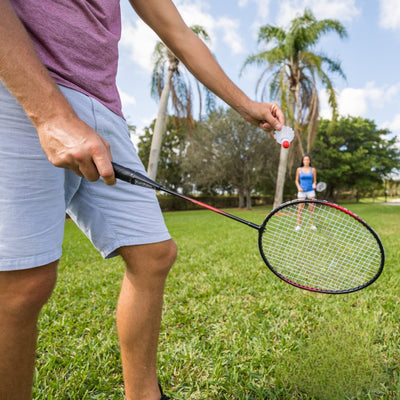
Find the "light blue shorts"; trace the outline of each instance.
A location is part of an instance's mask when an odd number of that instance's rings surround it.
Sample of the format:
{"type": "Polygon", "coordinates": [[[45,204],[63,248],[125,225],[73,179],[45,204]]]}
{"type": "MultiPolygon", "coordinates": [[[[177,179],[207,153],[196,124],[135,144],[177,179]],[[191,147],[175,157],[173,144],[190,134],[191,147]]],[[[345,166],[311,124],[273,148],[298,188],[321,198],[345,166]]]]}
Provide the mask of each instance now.
{"type": "Polygon", "coordinates": [[[298,199],[306,199],[315,198],[316,196],[315,190],[311,190],[311,191],[300,192],[299,190],[298,195],[298,199]]]}
{"type": "MultiPolygon", "coordinates": [[[[19,104],[18,104],[0,82],[0,271],[27,269],[47,264],[60,258],[64,230],[65,212],[71,217],[99,251],[104,258],[115,256],[119,247],[160,242],[170,238],[154,191],[119,181],[113,186],[108,186],[100,179],[96,182],[90,182],[76,175],[71,171],[54,167],[47,159],[40,145],[36,131],[19,104]]],[[[110,143],[113,160],[145,174],[144,168],[132,144],[126,122],[120,117],[95,100],[71,89],[60,87],[81,119],[91,126],[110,143]]]]}

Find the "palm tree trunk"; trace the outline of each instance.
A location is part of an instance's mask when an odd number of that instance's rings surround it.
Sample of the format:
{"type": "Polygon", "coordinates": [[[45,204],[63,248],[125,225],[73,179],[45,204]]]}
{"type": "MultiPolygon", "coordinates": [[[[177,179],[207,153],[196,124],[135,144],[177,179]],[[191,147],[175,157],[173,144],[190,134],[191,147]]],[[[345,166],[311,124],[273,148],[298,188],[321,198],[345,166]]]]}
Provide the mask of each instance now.
{"type": "MultiPolygon", "coordinates": [[[[274,208],[282,204],[283,200],[283,194],[286,177],[287,165],[288,167],[289,152],[290,148],[285,149],[282,145],[281,147],[279,163],[276,185],[274,201],[273,206],[274,208]]],[[[289,100],[289,105],[292,117],[290,118],[289,125],[294,127],[294,131],[296,132],[294,125],[295,103],[295,97],[292,93],[289,100]]]]}
{"type": "Polygon", "coordinates": [[[163,136],[166,128],[167,117],[167,111],[168,101],[170,93],[171,81],[173,73],[172,69],[169,69],[168,76],[164,87],[161,94],[158,112],[153,135],[150,152],[149,158],[149,162],[147,172],[150,178],[151,179],[156,180],[157,170],[163,136]]]}
{"type": "Polygon", "coordinates": [[[274,208],[282,204],[283,200],[283,193],[285,181],[287,166],[288,162],[289,148],[285,148],[282,146],[281,148],[280,155],[278,171],[277,178],[275,193],[275,196],[273,206],[274,208]]]}
{"type": "Polygon", "coordinates": [[[295,91],[295,102],[293,105],[293,113],[295,109],[295,104],[297,104],[297,117],[294,123],[294,128],[295,134],[298,140],[298,145],[300,152],[300,153],[302,157],[305,153],[304,154],[304,149],[302,141],[302,137],[300,129],[301,123],[301,112],[302,114],[300,99],[300,95],[299,91],[300,89],[298,84],[295,91]]]}

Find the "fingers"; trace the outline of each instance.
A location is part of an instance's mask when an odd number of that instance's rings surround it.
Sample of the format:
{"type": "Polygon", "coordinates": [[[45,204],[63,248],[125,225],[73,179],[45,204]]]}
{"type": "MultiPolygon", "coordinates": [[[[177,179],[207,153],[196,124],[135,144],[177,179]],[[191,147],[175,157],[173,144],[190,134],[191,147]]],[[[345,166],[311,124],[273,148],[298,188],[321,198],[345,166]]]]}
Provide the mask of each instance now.
{"type": "Polygon", "coordinates": [[[76,174],[86,179],[91,182],[94,182],[98,180],[101,175],[104,181],[108,185],[112,185],[116,183],[114,172],[111,162],[111,157],[107,156],[100,155],[98,156],[89,157],[81,158],[75,158],[74,160],[67,163],[61,164],[55,166],[73,170],[72,171],[76,174]]]}
{"type": "Polygon", "coordinates": [[[114,185],[116,182],[116,180],[113,168],[111,162],[112,159],[110,155],[110,158],[103,159],[105,158],[94,159],[94,162],[96,166],[99,175],[103,178],[104,182],[108,185],[114,185]]]}
{"type": "Polygon", "coordinates": [[[91,160],[90,160],[84,162],[80,162],[73,170],[76,174],[87,179],[89,181],[93,182],[98,180],[100,175],[96,166],[91,160]]]}
{"type": "Polygon", "coordinates": [[[79,164],[79,170],[84,177],[88,180],[93,182],[98,180],[100,176],[102,177],[104,182],[108,185],[114,185],[116,182],[114,171],[111,163],[112,157],[110,152],[108,142],[106,147],[104,147],[100,153],[93,154],[91,158],[84,163],[79,164]]]}
{"type": "Polygon", "coordinates": [[[114,172],[111,162],[112,158],[109,143],[99,136],[94,138],[94,143],[88,148],[81,148],[74,152],[69,153],[63,163],[55,164],[57,166],[70,169],[78,175],[92,182],[97,181],[101,175],[106,185],[112,185],[116,183],[114,172]]]}
{"type": "Polygon", "coordinates": [[[265,107],[263,111],[266,116],[267,117],[258,124],[262,129],[267,131],[270,130],[281,130],[285,123],[284,115],[277,103],[266,103],[262,105],[265,107]]]}
{"type": "Polygon", "coordinates": [[[105,140],[94,130],[77,118],[67,125],[57,126],[47,130],[43,130],[39,132],[41,144],[50,162],[57,167],[70,169],[78,175],[85,178],[89,181],[97,181],[101,175],[106,185],[114,185],[116,181],[111,161],[112,157],[109,143],[105,140]]]}
{"type": "Polygon", "coordinates": [[[275,118],[277,122],[274,127],[277,130],[281,130],[285,123],[285,118],[283,113],[279,106],[275,103],[271,103],[271,113],[274,118],[275,116],[275,118]]]}
{"type": "Polygon", "coordinates": [[[93,156],[93,161],[96,166],[99,175],[103,178],[104,182],[108,185],[114,185],[116,182],[114,171],[111,163],[112,157],[109,143],[102,138],[101,139],[103,142],[105,150],[105,155],[104,153],[99,156],[97,154],[93,156]]]}
{"type": "Polygon", "coordinates": [[[93,182],[98,180],[101,175],[104,181],[108,185],[115,185],[116,181],[113,169],[111,163],[109,159],[98,159],[95,161],[91,161],[84,163],[80,164],[77,174],[85,178],[89,181],[93,182]]]}

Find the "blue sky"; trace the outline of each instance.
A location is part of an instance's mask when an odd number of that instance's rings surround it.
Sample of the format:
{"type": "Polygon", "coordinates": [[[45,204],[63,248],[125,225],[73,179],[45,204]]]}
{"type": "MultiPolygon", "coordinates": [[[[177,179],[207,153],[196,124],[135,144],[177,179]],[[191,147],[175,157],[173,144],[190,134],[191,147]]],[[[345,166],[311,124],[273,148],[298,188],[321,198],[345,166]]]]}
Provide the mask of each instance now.
{"type": "MultiPolygon", "coordinates": [[[[257,34],[259,26],[269,24],[287,27],[291,19],[306,8],[310,8],[318,19],[331,18],[339,20],[348,31],[348,38],[343,40],[332,34],[323,39],[317,49],[322,51],[329,57],[340,61],[347,80],[336,77],[334,81],[339,101],[339,111],[341,115],[359,116],[374,120],[380,128],[387,128],[400,138],[400,0],[175,0],[175,4],[188,25],[198,24],[204,26],[211,38],[209,46],[222,67],[229,76],[249,97],[256,99],[255,84],[262,70],[255,67],[248,67],[240,77],[240,70],[247,56],[260,50],[257,44],[257,34]]],[[[122,0],[123,30],[120,46],[120,62],[117,82],[122,98],[124,113],[129,123],[137,126],[139,134],[156,116],[158,103],[150,97],[150,81],[152,69],[151,56],[158,37],[139,19],[129,5],[128,0],[122,0]]],[[[320,94],[322,117],[330,117],[325,94],[322,90],[320,94]]]]}

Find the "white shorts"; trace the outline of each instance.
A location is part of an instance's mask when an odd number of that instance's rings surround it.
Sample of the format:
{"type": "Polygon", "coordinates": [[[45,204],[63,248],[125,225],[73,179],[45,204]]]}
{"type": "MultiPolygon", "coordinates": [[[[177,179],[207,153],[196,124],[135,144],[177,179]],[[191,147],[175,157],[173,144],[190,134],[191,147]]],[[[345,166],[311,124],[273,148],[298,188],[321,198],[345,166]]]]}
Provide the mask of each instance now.
{"type": "MultiPolygon", "coordinates": [[[[153,190],[118,181],[115,186],[108,186],[100,179],[96,182],[90,182],[76,175],[72,171],[54,167],[47,159],[40,145],[36,131],[19,104],[0,82],[0,271],[26,269],[47,264],[60,258],[66,211],[105,258],[117,255],[116,250],[122,246],[160,242],[170,239],[156,196],[153,190]]],[[[71,89],[60,87],[81,119],[91,126],[110,143],[113,159],[117,162],[145,174],[145,171],[131,141],[126,121],[92,98],[71,89]]]]}
{"type": "Polygon", "coordinates": [[[315,198],[316,196],[315,190],[310,190],[312,191],[300,192],[299,190],[298,194],[298,198],[300,199],[315,198]]]}

